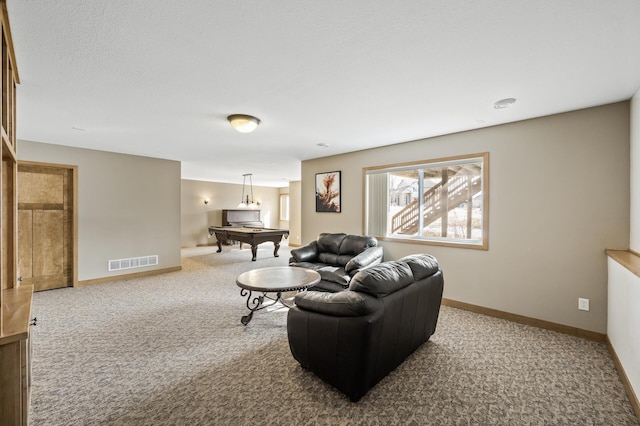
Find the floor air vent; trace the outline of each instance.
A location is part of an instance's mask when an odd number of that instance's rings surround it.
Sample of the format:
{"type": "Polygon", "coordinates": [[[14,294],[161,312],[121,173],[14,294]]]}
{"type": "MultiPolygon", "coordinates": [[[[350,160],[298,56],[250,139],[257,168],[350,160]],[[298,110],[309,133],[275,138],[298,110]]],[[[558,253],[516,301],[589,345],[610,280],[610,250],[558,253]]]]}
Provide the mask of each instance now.
{"type": "Polygon", "coordinates": [[[115,271],[119,270],[158,265],[158,255],[150,255],[152,256],[147,256],[131,258],[110,260],[108,262],[108,271],[115,271]]]}

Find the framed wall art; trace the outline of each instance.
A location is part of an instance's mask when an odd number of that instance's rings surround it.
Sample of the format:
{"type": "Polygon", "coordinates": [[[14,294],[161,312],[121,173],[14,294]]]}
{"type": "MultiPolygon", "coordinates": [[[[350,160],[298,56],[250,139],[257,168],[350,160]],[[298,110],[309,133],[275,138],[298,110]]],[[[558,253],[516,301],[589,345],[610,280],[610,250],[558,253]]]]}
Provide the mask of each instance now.
{"type": "Polygon", "coordinates": [[[329,172],[317,173],[315,176],[315,188],[316,212],[330,212],[337,213],[341,212],[341,171],[333,171],[329,172]]]}

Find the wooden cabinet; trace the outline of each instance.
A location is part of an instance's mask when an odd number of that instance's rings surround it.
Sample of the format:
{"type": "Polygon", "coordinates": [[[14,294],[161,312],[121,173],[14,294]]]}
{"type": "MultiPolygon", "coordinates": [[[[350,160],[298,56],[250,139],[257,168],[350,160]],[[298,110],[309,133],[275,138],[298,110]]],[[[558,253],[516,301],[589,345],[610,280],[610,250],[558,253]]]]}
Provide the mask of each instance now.
{"type": "Polygon", "coordinates": [[[0,338],[0,425],[27,425],[30,393],[31,353],[31,341],[29,337],[29,332],[31,313],[32,286],[26,284],[2,291],[2,306],[3,332],[0,338]]]}
{"type": "Polygon", "coordinates": [[[0,113],[0,139],[1,145],[0,180],[1,193],[0,202],[0,385],[0,425],[28,425],[30,376],[30,345],[29,332],[33,286],[19,284],[17,262],[17,196],[16,87],[19,81],[5,0],[0,0],[1,65],[0,70],[1,90],[0,113]]]}

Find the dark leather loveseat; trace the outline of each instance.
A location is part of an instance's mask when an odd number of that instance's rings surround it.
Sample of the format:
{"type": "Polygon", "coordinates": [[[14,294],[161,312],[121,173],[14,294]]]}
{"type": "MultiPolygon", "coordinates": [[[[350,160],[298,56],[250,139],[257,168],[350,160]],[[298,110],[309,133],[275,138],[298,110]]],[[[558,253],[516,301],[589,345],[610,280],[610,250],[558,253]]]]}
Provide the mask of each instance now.
{"type": "Polygon", "coordinates": [[[295,306],[288,311],[287,329],[290,348],[293,356],[303,368],[307,369],[348,396],[355,403],[377,383],[400,364],[434,333],[441,305],[443,286],[443,274],[435,258],[427,254],[418,254],[405,257],[397,261],[385,262],[357,273],[352,279],[348,290],[335,293],[309,291],[298,293],[295,297],[295,306]]]}
{"type": "Polygon", "coordinates": [[[379,246],[376,238],[371,236],[364,236],[350,235],[343,233],[321,233],[316,240],[304,246],[291,250],[290,266],[307,268],[317,271],[321,276],[321,281],[315,286],[313,290],[335,292],[345,290],[354,275],[364,269],[380,263],[383,257],[383,249],[379,246]]]}

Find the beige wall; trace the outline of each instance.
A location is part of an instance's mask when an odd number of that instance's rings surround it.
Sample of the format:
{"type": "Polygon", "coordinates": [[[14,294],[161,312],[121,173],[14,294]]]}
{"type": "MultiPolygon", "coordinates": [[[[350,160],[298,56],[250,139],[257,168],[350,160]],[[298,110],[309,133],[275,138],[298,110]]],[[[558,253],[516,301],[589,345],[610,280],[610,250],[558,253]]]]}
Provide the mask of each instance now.
{"type": "Polygon", "coordinates": [[[629,102],[615,104],[466,132],[303,162],[302,167],[302,243],[312,240],[321,232],[363,233],[363,206],[362,167],[483,152],[490,152],[490,218],[488,251],[399,243],[382,242],[386,259],[395,259],[410,253],[427,252],[435,255],[443,267],[445,278],[445,297],[460,301],[602,333],[606,331],[607,274],[605,248],[627,247],[629,231],[629,102]],[[314,201],[314,173],[333,170],[342,170],[342,213],[316,213],[314,201]],[[590,298],[592,309],[588,312],[577,310],[578,297],[590,298]]]}
{"type": "Polygon", "coordinates": [[[301,237],[302,233],[302,227],[301,208],[302,204],[301,199],[301,181],[289,182],[290,204],[290,230],[289,245],[294,246],[298,246],[302,245],[302,241],[301,237]]]}
{"type": "MultiPolygon", "coordinates": [[[[191,247],[201,245],[215,244],[215,238],[208,238],[208,226],[222,226],[222,209],[236,209],[242,197],[242,184],[231,184],[190,180],[182,180],[181,185],[182,190],[181,203],[181,224],[182,230],[181,243],[182,247],[191,247]],[[209,198],[210,202],[205,206],[204,198],[209,198]]],[[[279,188],[265,187],[253,185],[254,201],[260,201],[261,219],[267,227],[279,228],[279,188]]]]}
{"type": "Polygon", "coordinates": [[[180,162],[164,160],[19,140],[18,145],[18,160],[73,165],[78,166],[78,280],[82,281],[158,269],[180,266],[180,162]],[[113,272],[108,272],[108,260],[143,256],[159,255],[159,266],[153,267],[126,269],[113,272]]]}

